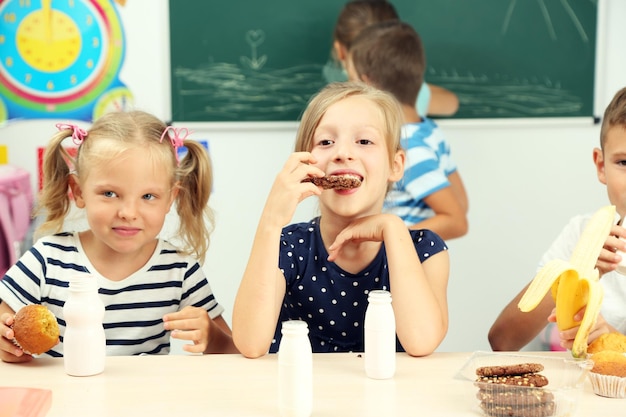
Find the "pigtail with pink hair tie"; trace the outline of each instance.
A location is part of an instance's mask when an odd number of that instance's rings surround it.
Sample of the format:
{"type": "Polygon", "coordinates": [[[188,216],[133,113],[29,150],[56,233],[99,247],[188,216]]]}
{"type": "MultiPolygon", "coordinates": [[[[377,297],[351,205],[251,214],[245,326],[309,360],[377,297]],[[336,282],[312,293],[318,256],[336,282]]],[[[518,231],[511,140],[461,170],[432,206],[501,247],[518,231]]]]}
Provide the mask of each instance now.
{"type": "Polygon", "coordinates": [[[176,157],[177,163],[180,163],[178,153],[178,149],[184,146],[184,140],[192,133],[186,128],[176,128],[172,126],[168,126],[163,132],[160,139],[161,144],[163,140],[167,135],[170,141],[170,142],[174,148],[174,152],[176,157]]]}
{"type": "Polygon", "coordinates": [[[60,131],[67,130],[72,130],[72,134],[71,136],[75,145],[80,146],[86,137],[87,137],[88,133],[87,131],[74,124],[68,123],[58,123],[54,126],[60,131]]]}

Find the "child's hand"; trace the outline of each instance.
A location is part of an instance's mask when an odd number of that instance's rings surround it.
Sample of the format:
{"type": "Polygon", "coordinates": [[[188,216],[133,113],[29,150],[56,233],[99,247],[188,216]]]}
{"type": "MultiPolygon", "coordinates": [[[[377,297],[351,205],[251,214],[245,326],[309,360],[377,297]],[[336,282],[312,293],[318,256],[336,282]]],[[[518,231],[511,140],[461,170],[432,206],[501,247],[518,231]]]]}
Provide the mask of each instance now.
{"type": "Polygon", "coordinates": [[[31,361],[34,358],[30,355],[26,354],[18,347],[13,342],[14,334],[12,329],[10,327],[13,323],[13,315],[6,313],[2,313],[0,316],[0,359],[5,362],[9,362],[14,363],[31,361]]]}
{"type": "Polygon", "coordinates": [[[608,272],[612,271],[616,269],[622,257],[626,255],[620,255],[615,252],[620,251],[626,254],[626,242],[619,238],[626,239],[626,228],[619,225],[613,225],[599,256],[596,264],[601,276],[608,272]]]}
{"type": "Polygon", "coordinates": [[[206,310],[198,307],[188,306],[177,312],[168,314],[163,317],[165,330],[172,330],[171,336],[176,339],[193,341],[193,344],[189,344],[183,345],[183,350],[192,353],[203,353],[207,348],[209,341],[209,327],[212,323],[206,310]]]}
{"type": "MultiPolygon", "coordinates": [[[[589,344],[603,334],[611,331],[611,329],[606,321],[601,314],[599,314],[595,324],[590,331],[587,343],[589,344]]],[[[560,344],[562,348],[571,349],[572,348],[579,326],[577,326],[570,329],[558,332],[561,340],[560,344]]],[[[584,307],[578,311],[574,317],[575,322],[582,320],[586,308],[584,307]]],[[[547,320],[551,322],[556,322],[556,309],[553,310],[547,320]]]]}
{"type": "Polygon", "coordinates": [[[302,180],[308,177],[322,177],[326,173],[311,164],[316,162],[315,158],[308,152],[296,152],[289,157],[283,168],[277,176],[268,196],[263,213],[262,218],[264,222],[271,221],[273,225],[281,228],[288,224],[291,220],[299,203],[309,196],[321,194],[321,188],[309,182],[302,182],[302,180]]]}
{"type": "Polygon", "coordinates": [[[329,255],[328,258],[329,261],[335,261],[345,246],[349,243],[358,243],[368,241],[382,242],[384,239],[384,233],[387,227],[399,227],[406,231],[407,228],[398,216],[387,214],[378,214],[360,218],[355,220],[338,234],[335,240],[328,248],[329,255]]]}

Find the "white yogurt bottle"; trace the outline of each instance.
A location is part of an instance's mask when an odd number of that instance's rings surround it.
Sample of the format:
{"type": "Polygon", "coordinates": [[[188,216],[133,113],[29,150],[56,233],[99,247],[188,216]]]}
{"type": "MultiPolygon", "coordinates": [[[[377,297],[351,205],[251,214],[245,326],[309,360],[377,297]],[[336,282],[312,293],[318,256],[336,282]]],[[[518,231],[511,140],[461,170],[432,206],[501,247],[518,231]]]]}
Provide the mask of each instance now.
{"type": "Polygon", "coordinates": [[[73,376],[86,376],[95,375],[103,372],[105,366],[106,346],[106,339],[103,324],[105,308],[98,294],[98,287],[96,278],[85,274],[71,277],[69,285],[69,296],[63,307],[63,313],[66,324],[63,341],[64,366],[67,374],[73,376]]]}
{"type": "Polygon", "coordinates": [[[374,290],[369,292],[368,299],[368,305],[365,316],[364,329],[364,357],[366,375],[370,378],[375,379],[388,379],[394,376],[396,368],[396,334],[395,319],[391,301],[391,296],[390,292],[382,290],[374,290]]]}
{"type": "Polygon", "coordinates": [[[308,333],[308,326],[306,322],[299,320],[289,320],[283,322],[281,331],[282,335],[278,352],[278,366],[279,370],[278,387],[278,397],[279,413],[281,417],[308,417],[312,415],[313,397],[313,378],[312,349],[308,333]]]}

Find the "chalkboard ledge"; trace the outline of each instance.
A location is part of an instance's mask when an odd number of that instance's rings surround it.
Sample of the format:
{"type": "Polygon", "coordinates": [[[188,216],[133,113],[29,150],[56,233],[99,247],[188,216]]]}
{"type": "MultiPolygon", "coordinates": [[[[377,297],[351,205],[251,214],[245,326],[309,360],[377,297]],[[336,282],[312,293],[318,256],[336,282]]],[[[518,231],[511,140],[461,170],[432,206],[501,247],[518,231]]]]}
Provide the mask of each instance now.
{"type": "Polygon", "coordinates": [[[444,129],[448,127],[537,127],[562,126],[589,126],[597,124],[597,117],[586,116],[584,117],[565,117],[543,118],[505,118],[491,119],[487,118],[475,119],[446,119],[434,120],[438,125],[444,129]]]}
{"type": "Polygon", "coordinates": [[[276,131],[280,132],[285,131],[296,131],[300,122],[294,121],[282,121],[260,122],[247,122],[243,121],[237,122],[199,122],[171,121],[171,125],[179,127],[185,127],[191,130],[205,130],[228,131],[276,131]]]}

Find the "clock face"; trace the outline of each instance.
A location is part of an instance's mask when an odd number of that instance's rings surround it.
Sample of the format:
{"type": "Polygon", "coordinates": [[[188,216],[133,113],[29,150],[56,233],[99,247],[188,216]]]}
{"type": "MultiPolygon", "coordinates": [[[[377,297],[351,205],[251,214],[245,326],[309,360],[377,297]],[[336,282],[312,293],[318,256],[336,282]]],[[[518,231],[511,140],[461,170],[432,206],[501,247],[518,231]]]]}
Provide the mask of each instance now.
{"type": "Polygon", "coordinates": [[[91,105],[115,81],[122,63],[123,51],[123,34],[115,8],[109,0],[5,0],[0,2],[0,93],[16,105],[42,113],[69,114],[73,111],[91,105]]]}
{"type": "Polygon", "coordinates": [[[105,114],[114,111],[126,111],[130,109],[134,106],[134,97],[128,88],[124,87],[115,87],[105,92],[96,102],[94,108],[94,120],[105,114]]]}

